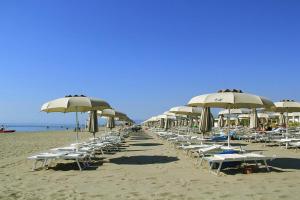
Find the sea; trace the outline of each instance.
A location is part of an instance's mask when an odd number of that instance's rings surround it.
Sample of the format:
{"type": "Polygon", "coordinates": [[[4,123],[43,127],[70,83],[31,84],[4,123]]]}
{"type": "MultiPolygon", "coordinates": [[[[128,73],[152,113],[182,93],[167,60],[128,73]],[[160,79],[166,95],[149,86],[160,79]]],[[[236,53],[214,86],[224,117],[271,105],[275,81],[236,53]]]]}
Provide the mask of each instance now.
{"type": "Polygon", "coordinates": [[[6,131],[7,130],[16,130],[16,132],[35,132],[52,131],[58,131],[69,130],[73,130],[75,127],[75,125],[69,124],[40,124],[14,123],[0,123],[0,129],[3,125],[6,131]]]}

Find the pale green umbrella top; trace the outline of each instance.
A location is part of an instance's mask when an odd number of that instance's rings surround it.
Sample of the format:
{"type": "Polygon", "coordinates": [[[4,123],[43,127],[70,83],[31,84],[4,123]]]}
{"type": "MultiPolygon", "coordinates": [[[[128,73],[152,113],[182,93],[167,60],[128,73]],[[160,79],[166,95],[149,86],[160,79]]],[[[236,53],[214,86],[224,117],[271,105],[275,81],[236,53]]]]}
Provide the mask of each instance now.
{"type": "Polygon", "coordinates": [[[223,90],[225,91],[220,91],[217,93],[206,94],[197,96],[192,98],[188,103],[189,106],[213,107],[220,108],[231,108],[229,109],[236,108],[265,108],[272,107],[274,106],[273,102],[263,97],[251,94],[245,93],[239,90],[223,90]]]}
{"type": "Polygon", "coordinates": [[[64,112],[62,113],[71,112],[85,112],[93,110],[102,110],[108,108],[110,108],[110,106],[106,101],[99,99],[82,96],[66,96],[66,97],[53,100],[43,104],[41,108],[41,111],[48,112],[64,112]]]}
{"type": "Polygon", "coordinates": [[[116,115],[116,111],[112,109],[105,109],[101,111],[98,111],[97,113],[98,115],[106,117],[114,117],[116,115]]]}
{"type": "Polygon", "coordinates": [[[275,103],[274,111],[279,112],[300,112],[300,103],[293,100],[283,100],[279,102],[275,102],[274,105],[275,103]]]}
{"type": "Polygon", "coordinates": [[[159,120],[162,119],[171,119],[175,120],[176,118],[176,116],[169,115],[163,114],[159,115],[155,117],[159,120]]]}
{"type": "Polygon", "coordinates": [[[169,112],[171,112],[177,114],[193,116],[200,116],[202,111],[202,109],[198,107],[181,106],[176,106],[178,107],[174,107],[169,110],[169,112]]]}

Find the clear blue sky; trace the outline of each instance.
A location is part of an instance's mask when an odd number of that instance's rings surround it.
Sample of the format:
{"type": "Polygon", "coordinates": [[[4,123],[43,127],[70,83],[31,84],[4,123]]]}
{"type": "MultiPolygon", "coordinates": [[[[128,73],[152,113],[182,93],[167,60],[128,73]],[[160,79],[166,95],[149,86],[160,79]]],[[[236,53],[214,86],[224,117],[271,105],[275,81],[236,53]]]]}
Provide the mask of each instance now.
{"type": "Polygon", "coordinates": [[[174,106],[186,104],[191,97],[225,88],[237,88],[247,92],[266,96],[275,101],[285,98],[300,100],[299,88],[300,84],[300,0],[238,0],[209,0],[205,1],[195,0],[136,0],[78,1],[70,0],[26,1],[2,0],[0,4],[0,67],[1,71],[0,86],[0,122],[33,122],[42,123],[71,122],[75,116],[71,114],[45,114],[38,111],[44,102],[70,94],[83,94],[104,99],[117,109],[126,113],[133,119],[143,119],[158,114],[174,106]]]}

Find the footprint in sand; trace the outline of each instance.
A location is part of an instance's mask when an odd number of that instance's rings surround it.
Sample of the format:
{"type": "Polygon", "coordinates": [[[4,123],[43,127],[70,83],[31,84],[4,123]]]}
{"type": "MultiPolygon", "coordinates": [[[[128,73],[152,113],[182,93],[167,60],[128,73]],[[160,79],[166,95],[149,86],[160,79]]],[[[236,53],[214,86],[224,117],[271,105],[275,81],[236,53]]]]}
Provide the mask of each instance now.
{"type": "Polygon", "coordinates": [[[160,193],[159,196],[164,197],[166,197],[172,195],[172,193],[166,192],[162,193],[160,193]]]}

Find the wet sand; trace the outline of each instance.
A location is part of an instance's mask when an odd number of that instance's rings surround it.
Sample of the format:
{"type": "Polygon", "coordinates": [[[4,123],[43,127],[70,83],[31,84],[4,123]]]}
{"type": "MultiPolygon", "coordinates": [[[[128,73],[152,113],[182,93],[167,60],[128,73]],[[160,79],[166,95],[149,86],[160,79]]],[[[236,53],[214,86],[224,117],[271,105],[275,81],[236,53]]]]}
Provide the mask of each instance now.
{"type": "MultiPolygon", "coordinates": [[[[94,160],[92,168],[80,172],[72,160],[62,164],[57,164],[49,169],[31,172],[32,161],[26,159],[33,154],[45,151],[51,148],[67,145],[75,141],[75,133],[69,132],[47,132],[45,133],[17,133],[0,135],[0,143],[1,147],[0,154],[0,199],[243,199],[297,199],[300,194],[300,153],[293,150],[285,150],[278,147],[264,147],[260,144],[251,144],[243,147],[247,149],[255,149],[267,155],[277,155],[277,159],[269,164],[274,167],[271,172],[261,171],[247,175],[236,172],[219,176],[209,173],[207,168],[199,168],[194,165],[195,160],[186,156],[182,151],[175,150],[164,141],[157,139],[154,135],[147,133],[137,133],[128,138],[122,148],[121,152],[104,156],[104,158],[94,160]]],[[[92,136],[88,133],[80,133],[80,139],[85,140],[92,136]]]]}

